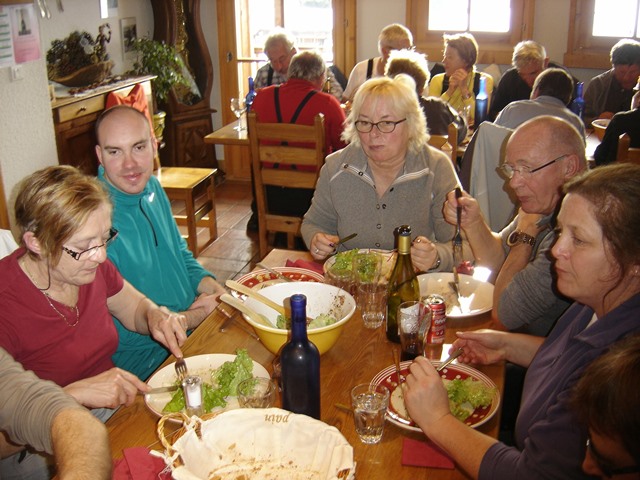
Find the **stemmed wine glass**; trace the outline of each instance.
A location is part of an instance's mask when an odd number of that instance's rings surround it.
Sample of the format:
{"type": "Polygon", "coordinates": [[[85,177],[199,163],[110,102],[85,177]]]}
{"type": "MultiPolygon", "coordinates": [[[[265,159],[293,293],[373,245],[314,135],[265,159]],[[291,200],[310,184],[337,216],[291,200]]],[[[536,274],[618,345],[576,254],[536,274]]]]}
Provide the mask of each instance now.
{"type": "Polygon", "coordinates": [[[234,127],[234,130],[239,131],[246,129],[241,125],[241,116],[246,110],[245,98],[239,97],[237,98],[231,98],[230,105],[232,111],[238,120],[238,125],[234,127]]]}

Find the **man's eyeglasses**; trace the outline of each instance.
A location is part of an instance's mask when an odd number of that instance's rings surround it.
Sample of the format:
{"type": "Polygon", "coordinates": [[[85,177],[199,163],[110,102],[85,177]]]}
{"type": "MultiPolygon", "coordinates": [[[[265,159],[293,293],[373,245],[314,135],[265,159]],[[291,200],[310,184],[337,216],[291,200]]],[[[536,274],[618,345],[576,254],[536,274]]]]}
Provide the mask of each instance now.
{"type": "Polygon", "coordinates": [[[640,473],[640,465],[617,468],[612,466],[609,460],[608,460],[595,448],[589,436],[586,443],[587,448],[594,460],[594,461],[605,477],[609,478],[618,475],[630,474],[635,473],[640,473]]]}
{"type": "Polygon", "coordinates": [[[543,169],[568,156],[568,154],[564,154],[538,167],[532,169],[531,167],[525,166],[515,167],[506,163],[499,167],[503,174],[509,179],[513,178],[516,172],[523,178],[528,178],[534,173],[543,169]]]}
{"type": "Polygon", "coordinates": [[[394,131],[397,125],[408,120],[405,118],[398,121],[381,121],[374,123],[366,121],[359,120],[355,122],[355,126],[358,132],[363,133],[367,133],[371,132],[374,126],[382,133],[390,133],[394,131]]]}
{"type": "Polygon", "coordinates": [[[92,258],[96,255],[101,248],[106,247],[118,236],[118,232],[115,228],[111,228],[109,232],[109,236],[106,241],[102,244],[94,247],[89,248],[80,252],[77,252],[63,246],[62,248],[64,252],[70,255],[74,260],[80,261],[81,259],[92,258]]]}

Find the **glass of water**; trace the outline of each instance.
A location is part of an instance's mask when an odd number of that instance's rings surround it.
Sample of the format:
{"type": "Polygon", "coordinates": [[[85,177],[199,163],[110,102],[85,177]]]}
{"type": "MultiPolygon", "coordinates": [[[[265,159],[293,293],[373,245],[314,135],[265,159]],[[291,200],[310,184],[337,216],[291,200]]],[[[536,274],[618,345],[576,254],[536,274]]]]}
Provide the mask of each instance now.
{"type": "Polygon", "coordinates": [[[230,105],[232,111],[238,120],[237,122],[237,126],[234,127],[234,130],[239,131],[246,129],[242,126],[241,119],[242,114],[246,111],[246,106],[244,98],[239,97],[237,98],[231,98],[230,105]]]}
{"type": "Polygon", "coordinates": [[[384,385],[361,384],[354,387],[351,391],[352,406],[353,410],[356,431],[362,443],[369,444],[375,444],[380,442],[383,434],[385,420],[385,416],[389,403],[390,392],[384,385]]]}

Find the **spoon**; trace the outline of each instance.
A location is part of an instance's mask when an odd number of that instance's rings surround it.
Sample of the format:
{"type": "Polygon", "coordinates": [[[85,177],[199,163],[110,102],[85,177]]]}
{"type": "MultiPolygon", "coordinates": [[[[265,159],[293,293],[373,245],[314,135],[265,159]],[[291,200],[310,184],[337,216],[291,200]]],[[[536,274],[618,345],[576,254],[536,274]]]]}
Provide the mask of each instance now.
{"type": "MultiPolygon", "coordinates": [[[[263,295],[259,293],[255,290],[240,283],[232,280],[227,280],[225,283],[226,286],[230,288],[248,296],[262,303],[271,308],[280,314],[286,317],[290,317],[283,305],[280,305],[263,295]]],[[[313,319],[307,316],[307,324],[309,324],[313,319]]]]}
{"type": "Polygon", "coordinates": [[[245,305],[244,303],[238,300],[230,295],[226,293],[220,296],[220,300],[226,303],[247,315],[250,319],[256,323],[273,328],[276,327],[266,320],[259,314],[245,305]]]}

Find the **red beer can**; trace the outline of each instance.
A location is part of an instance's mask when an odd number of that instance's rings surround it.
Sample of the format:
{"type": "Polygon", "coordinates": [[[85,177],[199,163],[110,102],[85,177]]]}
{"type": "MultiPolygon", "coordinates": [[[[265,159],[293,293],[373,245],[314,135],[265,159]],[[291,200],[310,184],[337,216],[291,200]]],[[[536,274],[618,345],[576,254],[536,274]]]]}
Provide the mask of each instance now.
{"type": "Polygon", "coordinates": [[[446,316],[446,304],[444,299],[441,295],[435,294],[430,294],[422,300],[431,308],[432,314],[431,324],[425,338],[425,344],[443,344],[445,340],[446,316]]]}

